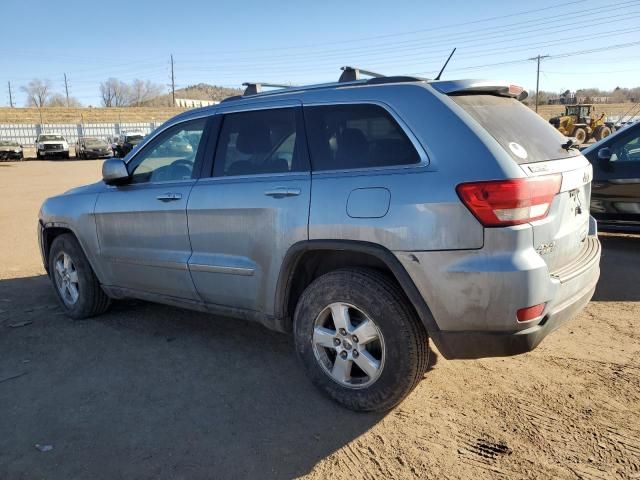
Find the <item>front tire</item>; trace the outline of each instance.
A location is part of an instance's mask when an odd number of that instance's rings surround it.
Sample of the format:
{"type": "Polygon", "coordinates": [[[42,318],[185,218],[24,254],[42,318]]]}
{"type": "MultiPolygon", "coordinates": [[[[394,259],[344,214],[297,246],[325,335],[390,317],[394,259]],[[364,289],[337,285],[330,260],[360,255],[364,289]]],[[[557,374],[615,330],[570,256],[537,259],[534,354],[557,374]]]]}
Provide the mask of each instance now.
{"type": "Polygon", "coordinates": [[[82,319],[98,315],[106,311],[110,304],[110,299],[103,291],[83,251],[76,238],[71,234],[62,234],[54,239],[49,254],[49,274],[60,304],[68,316],[75,319],[82,319]]]}
{"type": "Polygon", "coordinates": [[[390,278],[374,270],[362,268],[351,268],[330,272],[313,281],[302,294],[294,314],[294,331],[296,351],[313,383],[335,401],[354,411],[385,411],[395,406],[411,392],[426,372],[428,361],[428,334],[403,292],[390,278]]]}
{"type": "Polygon", "coordinates": [[[587,140],[587,133],[585,129],[581,127],[579,127],[574,130],[573,135],[573,136],[578,144],[582,144],[586,142],[587,140]]]}

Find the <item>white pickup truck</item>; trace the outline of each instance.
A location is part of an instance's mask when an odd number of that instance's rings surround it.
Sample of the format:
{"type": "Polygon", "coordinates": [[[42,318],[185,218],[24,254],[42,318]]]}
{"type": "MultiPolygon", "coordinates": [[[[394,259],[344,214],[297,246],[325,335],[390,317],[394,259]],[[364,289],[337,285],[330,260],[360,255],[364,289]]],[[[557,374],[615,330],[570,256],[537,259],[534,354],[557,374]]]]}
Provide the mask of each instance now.
{"type": "Polygon", "coordinates": [[[56,157],[68,159],[69,157],[69,145],[66,139],[62,135],[54,133],[39,134],[35,143],[36,151],[36,157],[40,159],[48,157],[56,157]]]}

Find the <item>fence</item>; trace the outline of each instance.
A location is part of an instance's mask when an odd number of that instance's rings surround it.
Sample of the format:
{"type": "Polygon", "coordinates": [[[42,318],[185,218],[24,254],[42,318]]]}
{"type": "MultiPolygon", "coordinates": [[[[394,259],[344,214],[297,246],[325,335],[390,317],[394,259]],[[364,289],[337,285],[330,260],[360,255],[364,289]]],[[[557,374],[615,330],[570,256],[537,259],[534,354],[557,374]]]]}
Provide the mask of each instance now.
{"type": "Polygon", "coordinates": [[[73,124],[0,124],[0,140],[8,140],[15,141],[24,146],[30,146],[34,144],[38,135],[42,133],[54,133],[63,135],[69,143],[75,143],[79,137],[85,136],[96,137],[104,139],[118,135],[122,132],[129,131],[143,132],[145,135],[156,129],[162,123],[154,122],[143,122],[139,123],[95,123],[73,124]]]}

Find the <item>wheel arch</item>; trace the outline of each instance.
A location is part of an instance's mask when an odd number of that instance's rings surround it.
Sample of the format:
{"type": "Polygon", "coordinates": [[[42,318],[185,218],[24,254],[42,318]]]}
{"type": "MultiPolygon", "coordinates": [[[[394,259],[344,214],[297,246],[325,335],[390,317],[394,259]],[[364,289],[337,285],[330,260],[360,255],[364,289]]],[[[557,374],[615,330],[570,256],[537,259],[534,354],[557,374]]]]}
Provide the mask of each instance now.
{"type": "Polygon", "coordinates": [[[275,315],[280,321],[279,330],[291,331],[293,314],[297,301],[304,290],[314,279],[323,274],[339,268],[356,267],[368,267],[383,271],[393,278],[401,287],[429,334],[435,336],[439,330],[431,311],[406,270],[392,252],[382,246],[367,242],[348,240],[310,240],[297,243],[288,250],[283,261],[276,288],[275,315]]]}
{"type": "Polygon", "coordinates": [[[61,235],[66,234],[71,234],[77,241],[84,253],[92,269],[96,271],[90,256],[86,254],[86,250],[80,237],[71,226],[65,223],[57,222],[49,222],[47,223],[40,223],[40,247],[45,270],[49,273],[49,253],[54,240],[61,235]]]}

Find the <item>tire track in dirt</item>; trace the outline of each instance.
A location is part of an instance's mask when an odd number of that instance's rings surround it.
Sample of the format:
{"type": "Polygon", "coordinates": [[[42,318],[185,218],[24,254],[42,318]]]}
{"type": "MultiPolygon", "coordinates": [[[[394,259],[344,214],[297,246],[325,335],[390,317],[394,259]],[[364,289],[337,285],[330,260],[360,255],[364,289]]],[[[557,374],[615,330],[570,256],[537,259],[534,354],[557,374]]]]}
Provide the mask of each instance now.
{"type": "Polygon", "coordinates": [[[517,426],[517,433],[537,450],[530,453],[535,456],[542,456],[545,463],[550,463],[562,468],[567,468],[577,476],[588,479],[629,478],[640,471],[640,432],[629,426],[616,425],[601,412],[595,412],[593,408],[575,408],[576,404],[561,398],[551,398],[545,395],[539,396],[536,404],[531,401],[535,396],[530,392],[514,392],[511,396],[500,399],[500,406],[503,411],[510,411],[517,426]]]}

